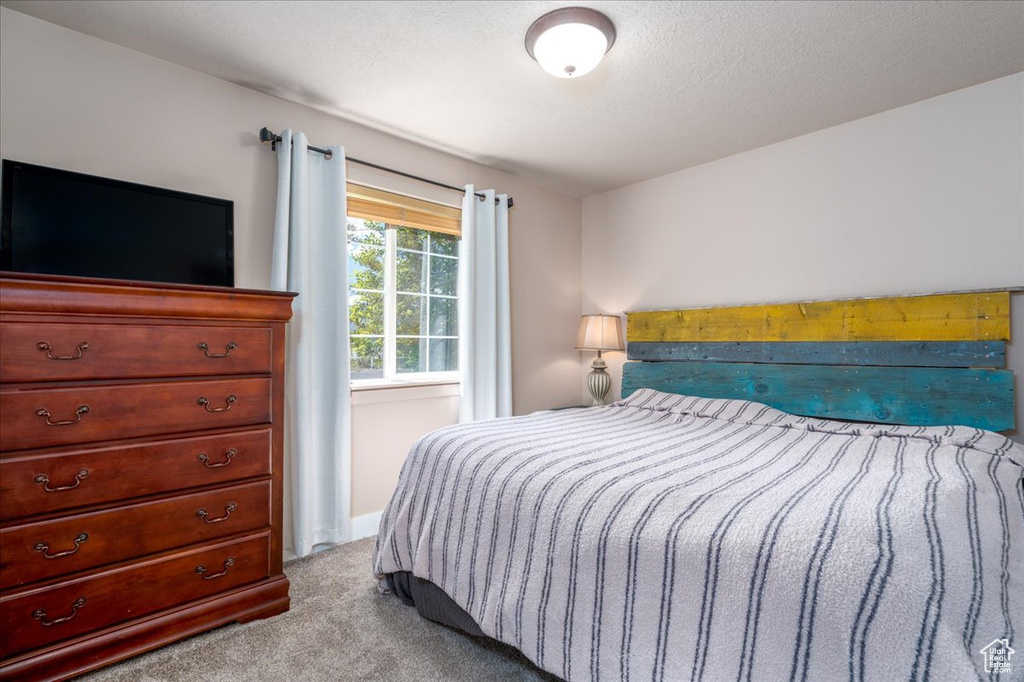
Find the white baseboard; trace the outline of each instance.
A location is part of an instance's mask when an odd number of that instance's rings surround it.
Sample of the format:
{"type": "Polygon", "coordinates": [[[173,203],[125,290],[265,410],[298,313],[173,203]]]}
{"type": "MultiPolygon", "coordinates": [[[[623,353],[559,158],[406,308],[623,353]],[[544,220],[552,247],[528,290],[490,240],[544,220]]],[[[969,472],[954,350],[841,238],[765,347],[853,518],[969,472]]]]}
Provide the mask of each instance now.
{"type": "Polygon", "coordinates": [[[381,511],[369,514],[353,517],[351,521],[352,536],[352,540],[356,540],[377,535],[380,522],[383,514],[383,509],[381,511]]]}
{"type": "MultiPolygon", "coordinates": [[[[351,518],[351,541],[359,540],[368,537],[372,537],[377,535],[380,522],[383,514],[383,509],[382,511],[351,518]]],[[[285,548],[283,553],[285,563],[297,558],[292,548],[285,548]]],[[[324,544],[319,544],[314,547],[312,553],[314,554],[331,548],[334,545],[324,544]]]]}

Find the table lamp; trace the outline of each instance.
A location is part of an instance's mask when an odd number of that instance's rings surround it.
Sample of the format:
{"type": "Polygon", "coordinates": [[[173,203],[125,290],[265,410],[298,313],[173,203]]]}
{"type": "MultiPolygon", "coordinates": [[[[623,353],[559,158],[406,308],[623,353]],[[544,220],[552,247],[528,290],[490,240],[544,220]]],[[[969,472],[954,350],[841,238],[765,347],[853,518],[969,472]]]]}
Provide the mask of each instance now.
{"type": "Polygon", "coordinates": [[[602,351],[614,350],[619,351],[624,350],[620,317],[615,315],[582,315],[575,348],[579,350],[596,350],[598,354],[592,365],[592,371],[588,377],[588,386],[593,399],[593,406],[605,405],[605,399],[611,387],[611,380],[606,370],[607,365],[601,356],[602,351]]]}

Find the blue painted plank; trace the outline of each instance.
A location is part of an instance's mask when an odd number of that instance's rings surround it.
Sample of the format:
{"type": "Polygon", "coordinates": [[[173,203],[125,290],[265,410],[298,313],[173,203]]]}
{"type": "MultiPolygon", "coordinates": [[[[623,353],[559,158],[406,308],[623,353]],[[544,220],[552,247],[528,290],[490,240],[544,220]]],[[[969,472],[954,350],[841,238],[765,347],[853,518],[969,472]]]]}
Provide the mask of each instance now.
{"type": "Polygon", "coordinates": [[[1005,366],[1005,341],[958,341],[936,342],[905,341],[857,342],[842,341],[834,342],[817,342],[630,342],[627,347],[628,359],[646,361],[693,361],[841,365],[944,367],[984,367],[1001,368],[1005,366]]]}
{"type": "Polygon", "coordinates": [[[756,401],[796,415],[870,422],[915,425],[965,425],[996,431],[1014,429],[1013,373],[1005,370],[941,368],[758,364],[753,363],[671,362],[630,362],[623,365],[622,396],[644,387],[671,393],[712,398],[726,398],[756,401]]]}

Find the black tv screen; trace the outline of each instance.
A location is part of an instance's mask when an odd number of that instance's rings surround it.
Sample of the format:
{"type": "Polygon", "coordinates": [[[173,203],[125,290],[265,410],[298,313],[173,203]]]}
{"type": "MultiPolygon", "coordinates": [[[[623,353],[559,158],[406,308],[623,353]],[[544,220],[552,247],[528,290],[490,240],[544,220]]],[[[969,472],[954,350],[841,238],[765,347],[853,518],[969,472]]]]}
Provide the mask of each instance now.
{"type": "Polygon", "coordinates": [[[234,286],[233,251],[233,205],[231,201],[114,180],[7,160],[2,161],[2,227],[0,231],[0,269],[8,271],[205,285],[234,286]]]}

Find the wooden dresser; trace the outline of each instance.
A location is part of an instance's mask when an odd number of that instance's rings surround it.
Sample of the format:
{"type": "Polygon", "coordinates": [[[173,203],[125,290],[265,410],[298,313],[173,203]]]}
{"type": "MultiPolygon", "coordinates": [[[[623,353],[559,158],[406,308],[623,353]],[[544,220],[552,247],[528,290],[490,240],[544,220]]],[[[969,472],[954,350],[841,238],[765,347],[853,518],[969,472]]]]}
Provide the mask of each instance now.
{"type": "Polygon", "coordinates": [[[282,572],[282,513],[284,325],[291,315],[291,294],[245,290],[2,273],[0,277],[0,677],[7,679],[64,679],[219,625],[270,616],[289,609],[288,583],[282,572]]]}

